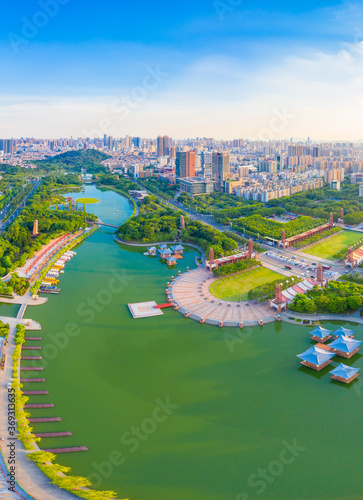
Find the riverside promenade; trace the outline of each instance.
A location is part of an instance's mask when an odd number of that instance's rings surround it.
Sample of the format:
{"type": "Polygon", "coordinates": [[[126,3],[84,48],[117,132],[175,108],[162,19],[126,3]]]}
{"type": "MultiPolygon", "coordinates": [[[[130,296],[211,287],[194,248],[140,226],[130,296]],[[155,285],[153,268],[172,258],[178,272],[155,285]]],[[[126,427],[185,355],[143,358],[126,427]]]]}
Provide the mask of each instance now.
{"type": "Polygon", "coordinates": [[[180,275],[171,282],[167,289],[167,295],[174,305],[175,309],[186,317],[204,323],[213,325],[231,327],[256,326],[277,321],[277,318],[266,304],[256,304],[251,301],[243,302],[235,302],[218,299],[209,292],[209,287],[213,282],[218,280],[213,273],[201,268],[199,268],[180,275]]]}
{"type": "MultiPolygon", "coordinates": [[[[40,324],[30,320],[24,320],[20,318],[13,318],[1,317],[2,320],[9,323],[10,328],[7,345],[4,350],[3,354],[6,354],[5,369],[0,372],[0,484],[0,499],[3,500],[13,499],[18,500],[73,500],[77,497],[72,494],[53,485],[46,475],[41,472],[37,465],[26,458],[27,453],[21,441],[14,436],[9,436],[8,423],[8,408],[9,400],[8,384],[11,384],[13,379],[12,362],[12,358],[15,348],[15,342],[14,340],[16,325],[20,323],[25,325],[27,330],[41,330],[40,324]],[[8,491],[9,485],[7,481],[8,475],[7,463],[9,459],[10,450],[7,445],[11,441],[15,441],[16,469],[15,474],[16,478],[15,493],[8,491]]],[[[25,307],[29,305],[40,305],[45,302],[32,300],[28,293],[23,299],[23,303],[20,308],[19,315],[25,311],[25,307]]]]}

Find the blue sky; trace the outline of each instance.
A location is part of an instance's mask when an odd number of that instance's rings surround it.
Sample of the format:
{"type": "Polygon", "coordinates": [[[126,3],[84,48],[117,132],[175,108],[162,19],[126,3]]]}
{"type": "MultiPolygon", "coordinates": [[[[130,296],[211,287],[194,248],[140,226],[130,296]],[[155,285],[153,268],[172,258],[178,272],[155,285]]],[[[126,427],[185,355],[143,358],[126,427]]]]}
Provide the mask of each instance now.
{"type": "Polygon", "coordinates": [[[0,136],[82,136],[109,132],[116,136],[128,134],[150,137],[163,133],[179,137],[212,136],[219,138],[241,137],[264,138],[304,137],[308,135],[320,139],[363,138],[360,132],[363,98],[361,94],[363,74],[363,11],[360,3],[312,1],[285,2],[226,0],[167,2],[108,0],[93,2],[81,0],[21,0],[15,3],[4,3],[0,20],[0,59],[2,63],[0,94],[0,136]],[[276,114],[290,117],[282,120],[284,127],[270,125],[276,114]],[[145,88],[145,78],[153,83],[145,88]]]}

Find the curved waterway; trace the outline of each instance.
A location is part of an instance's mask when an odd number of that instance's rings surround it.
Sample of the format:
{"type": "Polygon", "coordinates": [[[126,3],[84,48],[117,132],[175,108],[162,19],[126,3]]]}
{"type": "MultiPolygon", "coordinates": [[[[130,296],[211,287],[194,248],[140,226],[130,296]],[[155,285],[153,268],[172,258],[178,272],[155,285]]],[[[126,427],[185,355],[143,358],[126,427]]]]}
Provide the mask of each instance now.
{"type": "MultiPolygon", "coordinates": [[[[169,309],[162,316],[133,321],[126,303],[151,300],[165,303],[165,285],[173,273],[156,258],[143,257],[142,249],[120,246],[112,240],[113,229],[102,228],[76,249],[77,256],[69,262],[60,280],[61,292],[42,307],[28,308],[27,315],[42,324],[43,357],[50,358],[43,373],[47,383],[29,385],[25,388],[48,389],[51,393],[31,402],[53,402],[56,408],[49,410],[32,410],[32,417],[62,417],[62,423],[35,425],[35,432],[72,431],[73,437],[43,440],[41,447],[88,446],[89,452],[58,455],[58,462],[71,466],[74,474],[92,477],[97,488],[116,490],[120,498],[134,500],[245,500],[249,498],[327,500],[346,498],[357,500],[362,498],[361,473],[363,466],[363,434],[361,430],[363,411],[363,386],[358,382],[349,387],[330,381],[328,368],[319,373],[300,367],[297,355],[309,347],[308,328],[284,324],[275,324],[242,330],[202,326],[169,309]]],[[[99,198],[100,203],[89,207],[105,222],[117,224],[127,219],[132,210],[128,200],[111,191],[101,191],[89,185],[84,196],[99,198]]],[[[178,264],[179,271],[194,266],[196,251],[190,250],[178,264]]],[[[357,355],[348,363],[362,368],[362,357],[357,355]]],[[[356,338],[363,338],[363,328],[355,325],[356,338]]]]}

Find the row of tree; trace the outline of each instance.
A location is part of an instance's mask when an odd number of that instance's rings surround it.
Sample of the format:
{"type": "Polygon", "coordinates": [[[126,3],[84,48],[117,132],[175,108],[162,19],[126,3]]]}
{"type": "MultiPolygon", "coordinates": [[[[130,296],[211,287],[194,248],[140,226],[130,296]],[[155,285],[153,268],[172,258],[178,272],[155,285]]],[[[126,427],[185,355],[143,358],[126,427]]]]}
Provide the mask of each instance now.
{"type": "Polygon", "coordinates": [[[295,220],[285,223],[281,223],[271,220],[266,219],[259,215],[253,215],[233,222],[233,229],[238,230],[245,230],[246,234],[258,235],[273,238],[277,240],[281,239],[282,230],[285,229],[287,239],[288,238],[297,235],[319,226],[323,225],[326,221],[322,219],[313,219],[310,217],[301,217],[295,220]]]}
{"type": "Polygon", "coordinates": [[[324,288],[315,287],[304,295],[298,293],[289,306],[290,309],[297,312],[313,314],[314,313],[324,313],[328,312],[337,314],[352,310],[359,309],[363,304],[363,286],[355,283],[345,282],[330,281],[328,287],[324,288]]]}

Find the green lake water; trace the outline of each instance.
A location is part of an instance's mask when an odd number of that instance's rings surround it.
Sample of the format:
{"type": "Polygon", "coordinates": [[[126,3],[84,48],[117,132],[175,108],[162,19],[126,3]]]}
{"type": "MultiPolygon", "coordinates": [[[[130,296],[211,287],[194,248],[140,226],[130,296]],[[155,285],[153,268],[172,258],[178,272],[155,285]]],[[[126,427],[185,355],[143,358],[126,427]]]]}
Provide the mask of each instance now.
{"type": "MultiPolygon", "coordinates": [[[[62,423],[34,425],[36,431],[72,431],[73,437],[42,441],[41,447],[88,446],[88,453],[59,455],[56,461],[72,467],[73,474],[92,477],[98,489],[110,489],[131,500],[245,500],[249,498],[322,500],[343,499],[357,500],[362,498],[363,436],[361,429],[363,413],[363,388],[359,381],[348,387],[330,380],[328,368],[319,373],[300,367],[297,355],[309,347],[309,328],[284,324],[275,324],[243,330],[202,326],[169,309],[162,316],[138,320],[132,319],[126,303],[151,300],[166,302],[164,291],[171,275],[195,266],[196,251],[190,250],[175,270],[170,270],[157,259],[143,256],[142,249],[117,245],[112,238],[113,229],[102,228],[76,249],[77,256],[70,261],[60,279],[61,294],[49,297],[47,305],[27,309],[27,316],[42,323],[43,351],[46,383],[29,385],[25,389],[49,389],[49,396],[33,397],[32,402],[52,402],[56,408],[48,410],[32,410],[32,416],[62,416],[62,423]],[[284,450],[295,442],[298,448],[294,455],[284,450]],[[167,410],[156,410],[161,403],[172,403],[167,410]],[[268,470],[264,480],[256,477],[268,470]]],[[[84,196],[99,198],[101,203],[90,207],[105,222],[120,224],[132,211],[128,201],[112,191],[101,192],[89,185],[84,196]]],[[[362,357],[357,355],[346,363],[362,368],[362,357]]],[[[363,338],[363,327],[355,326],[356,338],[363,338]]],[[[337,366],[339,357],[331,366],[337,366]]]]}
{"type": "Polygon", "coordinates": [[[20,308],[20,305],[16,304],[13,304],[4,303],[0,304],[0,316],[4,316],[9,317],[16,318],[20,308]]]}

